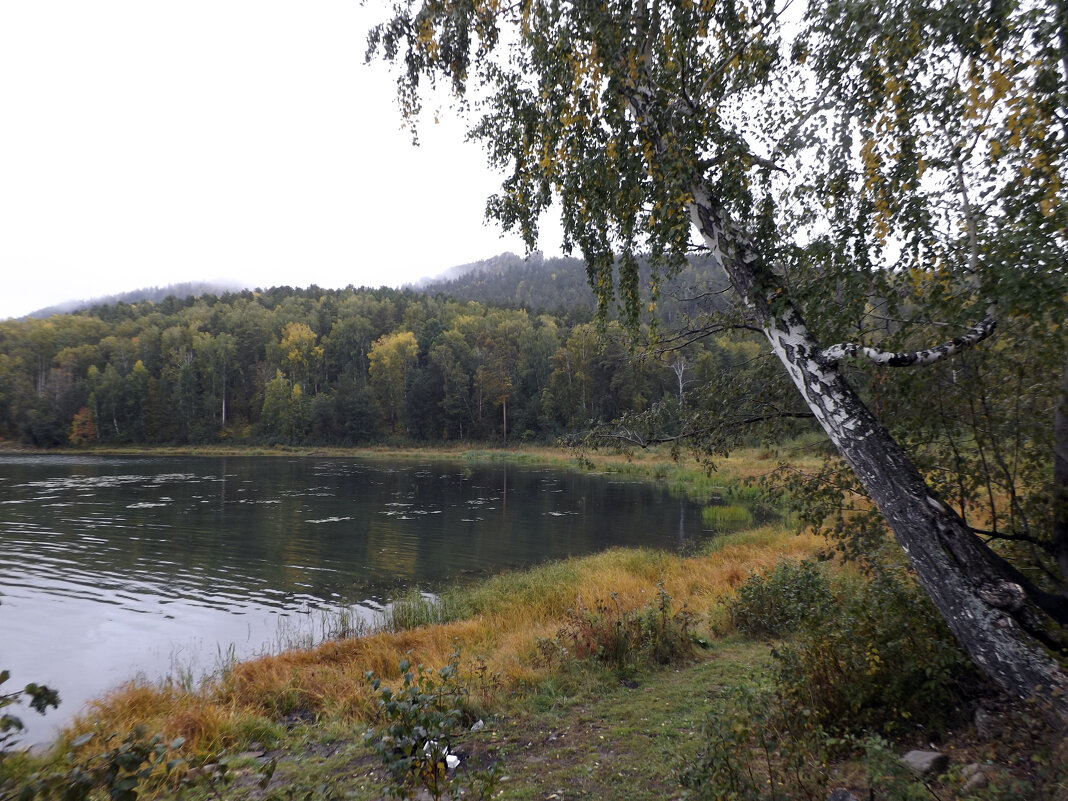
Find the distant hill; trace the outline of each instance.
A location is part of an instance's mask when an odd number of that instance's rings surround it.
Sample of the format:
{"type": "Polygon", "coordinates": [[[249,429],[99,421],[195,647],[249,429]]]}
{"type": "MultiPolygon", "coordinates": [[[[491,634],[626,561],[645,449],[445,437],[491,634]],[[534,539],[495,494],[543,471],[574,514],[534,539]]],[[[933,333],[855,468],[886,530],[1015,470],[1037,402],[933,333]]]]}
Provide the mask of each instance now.
{"type": "MultiPolygon", "coordinates": [[[[492,258],[452,268],[446,271],[440,277],[423,281],[414,289],[432,294],[440,293],[460,300],[471,300],[494,305],[556,313],[591,314],[596,307],[596,300],[588,282],[585,263],[582,259],[562,257],[545,258],[538,252],[526,259],[513,253],[504,253],[492,258]]],[[[728,282],[722,270],[707,258],[694,258],[677,276],[665,282],[661,289],[660,317],[666,322],[680,312],[695,312],[697,302],[689,299],[703,294],[705,306],[709,294],[725,288],[728,282]]],[[[648,286],[647,278],[642,279],[642,286],[648,286]]]]}
{"type": "Polygon", "coordinates": [[[451,268],[437,278],[425,280],[415,289],[431,294],[443,294],[459,300],[481,302],[499,306],[530,309],[534,311],[593,310],[597,304],[587,281],[584,261],[572,258],[545,258],[538,252],[526,259],[513,253],[504,253],[485,260],[451,268]]]}
{"type": "MultiPolygon", "coordinates": [[[[539,252],[525,258],[508,251],[487,259],[449,268],[436,277],[424,280],[407,288],[420,293],[441,294],[463,301],[474,301],[490,305],[567,315],[574,321],[590,320],[596,307],[596,300],[588,283],[585,262],[579,258],[563,257],[546,258],[539,252]]],[[[158,304],[170,295],[182,300],[192,297],[240,292],[249,288],[235,282],[201,281],[149,287],[96,298],[68,301],[31,312],[24,317],[40,319],[59,314],[67,314],[110,306],[150,301],[158,304]]],[[[692,259],[689,265],[662,287],[658,314],[663,322],[670,322],[679,312],[698,312],[695,302],[686,299],[701,295],[706,299],[700,302],[707,307],[710,294],[727,286],[727,279],[719,268],[706,259],[692,259]]],[[[648,286],[647,277],[643,277],[642,286],[648,286]]]]}
{"type": "Polygon", "coordinates": [[[501,274],[525,262],[539,264],[545,259],[540,252],[535,252],[526,258],[511,252],[505,252],[489,258],[448,268],[436,276],[424,278],[415,284],[414,289],[422,289],[425,285],[434,284],[462,279],[470,274],[501,274]]]}
{"type": "Polygon", "coordinates": [[[119,303],[132,304],[145,301],[157,303],[169,296],[180,298],[210,294],[220,295],[229,292],[239,292],[247,287],[233,282],[201,282],[185,282],[159,287],[147,287],[122,293],[94,298],[67,301],[37,310],[25,315],[25,318],[43,319],[58,314],[67,314],[85,310],[98,306],[113,305],[119,303]]]}

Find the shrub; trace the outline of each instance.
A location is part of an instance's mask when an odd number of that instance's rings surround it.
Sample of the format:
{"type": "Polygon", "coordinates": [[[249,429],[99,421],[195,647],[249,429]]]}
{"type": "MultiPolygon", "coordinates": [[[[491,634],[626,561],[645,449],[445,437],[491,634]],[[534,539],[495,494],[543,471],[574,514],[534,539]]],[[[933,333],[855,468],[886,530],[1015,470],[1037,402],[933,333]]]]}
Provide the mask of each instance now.
{"type": "Polygon", "coordinates": [[[704,747],[679,777],[687,798],[706,801],[824,801],[838,771],[829,770],[829,760],[835,756],[852,756],[851,783],[867,786],[865,797],[894,801],[916,801],[939,796],[898,757],[887,741],[877,735],[835,737],[829,734],[813,718],[784,716],[777,688],[766,684],[737,686],[707,718],[702,728],[704,747]]]}
{"type": "Polygon", "coordinates": [[[749,635],[776,637],[795,636],[775,650],[777,684],[782,695],[784,714],[814,716],[822,725],[840,732],[867,729],[888,732],[905,725],[938,725],[944,722],[975,678],[974,670],[925,596],[902,567],[883,558],[870,560],[870,572],[865,578],[839,578],[833,585],[822,565],[808,561],[796,562],[782,561],[773,569],[750,575],[727,606],[730,619],[737,629],[749,635]]]}
{"type": "Polygon", "coordinates": [[[830,582],[822,566],[809,560],[798,562],[780,560],[775,568],[752,574],[738,589],[735,596],[728,604],[728,612],[732,623],[739,631],[752,636],[780,637],[798,630],[804,621],[825,616],[833,599],[830,582]]]}
{"type": "Polygon", "coordinates": [[[786,725],[779,714],[774,688],[764,685],[741,685],[733,690],[707,717],[702,729],[703,748],[692,762],[683,769],[679,778],[687,798],[715,801],[784,801],[796,799],[815,801],[826,798],[829,779],[827,768],[827,736],[815,725],[786,725]]]}
{"type": "Polygon", "coordinates": [[[639,618],[642,632],[642,649],[650,661],[659,666],[687,660],[693,656],[694,630],[695,616],[684,606],[681,610],[672,611],[671,597],[666,591],[663,581],[657,583],[657,593],[656,600],[645,608],[639,618]]]}
{"type": "MultiPolygon", "coordinates": [[[[25,696],[29,699],[30,707],[43,716],[49,707],[57,708],[60,700],[57,692],[44,685],[28,684],[23,690],[10,693],[0,692],[0,710],[20,704],[25,696]]],[[[2,760],[5,750],[17,741],[17,737],[25,728],[21,719],[9,712],[0,712],[0,760],[2,760]]],[[[0,669],[0,686],[10,678],[10,671],[0,669]]]]}
{"type": "Polygon", "coordinates": [[[598,599],[592,610],[582,606],[569,611],[568,622],[561,631],[558,640],[570,643],[578,659],[592,658],[614,669],[622,678],[630,675],[645,664],[666,664],[692,657],[694,616],[686,607],[673,612],[670,596],[660,581],[656,599],[643,609],[624,609],[614,592],[607,601],[598,599]]]}
{"type": "Polygon", "coordinates": [[[847,583],[834,604],[826,605],[820,618],[805,621],[796,638],[773,653],[777,663],[776,679],[788,714],[812,716],[829,728],[841,731],[871,730],[889,732],[907,725],[933,726],[943,724],[957,710],[970,685],[977,681],[973,666],[961,652],[937,612],[908,575],[898,569],[883,568],[867,579],[847,583]]]}
{"type": "Polygon", "coordinates": [[[435,673],[420,664],[413,667],[407,658],[399,664],[403,679],[403,688],[397,691],[383,685],[372,671],[365,675],[379,697],[377,703],[379,723],[366,731],[365,740],[379,756],[390,777],[394,791],[409,796],[421,786],[435,799],[440,798],[448,788],[447,763],[452,741],[461,728],[466,690],[459,684],[458,673],[459,654],[454,654],[450,663],[435,673]]]}
{"type": "MultiPolygon", "coordinates": [[[[44,799],[61,798],[65,801],[87,801],[103,789],[112,801],[136,801],[150,780],[162,781],[184,762],[175,754],[185,741],[178,739],[169,744],[164,744],[159,734],[149,738],[142,727],[137,727],[119,742],[115,733],[104,740],[104,750],[85,754],[82,749],[97,736],[93,733],[83,735],[72,741],[64,763],[50,771],[33,775],[18,794],[19,801],[30,801],[38,797],[44,799]]],[[[180,784],[187,786],[192,783],[188,778],[180,784]]]]}

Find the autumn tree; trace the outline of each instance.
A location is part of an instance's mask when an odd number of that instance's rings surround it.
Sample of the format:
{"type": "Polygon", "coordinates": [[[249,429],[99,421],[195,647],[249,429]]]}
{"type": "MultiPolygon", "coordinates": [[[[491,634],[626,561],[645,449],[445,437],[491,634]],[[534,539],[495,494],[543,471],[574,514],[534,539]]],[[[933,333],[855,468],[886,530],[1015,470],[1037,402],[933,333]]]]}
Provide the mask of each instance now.
{"type": "Polygon", "coordinates": [[[291,382],[278,369],[274,379],[268,382],[265,388],[263,405],[260,420],[260,428],[263,434],[269,437],[292,441],[300,438],[304,432],[307,422],[308,412],[304,396],[299,385],[291,382]]]}
{"type": "Polygon", "coordinates": [[[410,369],[415,362],[418,352],[418,345],[414,334],[409,331],[403,331],[384,335],[373,343],[369,352],[369,375],[371,388],[377,398],[392,431],[398,432],[400,428],[407,378],[410,369]]]}
{"type": "Polygon", "coordinates": [[[74,415],[68,436],[69,443],[76,446],[89,445],[97,439],[97,433],[92,411],[86,407],[82,407],[74,415]]]}
{"type": "Polygon", "coordinates": [[[283,328],[280,346],[283,360],[289,371],[291,381],[306,390],[311,376],[315,374],[325,352],[322,347],[316,344],[316,334],[306,323],[290,322],[283,328]]]}
{"type": "MultiPolygon", "coordinates": [[[[690,338],[704,337],[729,324],[761,331],[804,405],[767,410],[767,415],[813,416],[886,520],[924,587],[962,645],[987,674],[1016,696],[1040,695],[1056,716],[1068,721],[1068,682],[1061,662],[1068,644],[1068,573],[1024,573],[941,496],[895,433],[908,413],[878,419],[864,398],[877,380],[897,384],[892,371],[956,370],[971,353],[984,351],[997,326],[1030,336],[1042,358],[1034,377],[1048,386],[1064,366],[1066,208],[1062,170],[1067,149],[1068,30],[1063,5],[1056,2],[975,4],[961,0],[848,3],[813,0],[803,21],[786,24],[775,2],[623,0],[566,4],[545,0],[501,4],[453,0],[415,0],[396,4],[391,18],[371,32],[368,50],[397,64],[401,110],[415,123],[428,82],[448,85],[462,109],[474,111],[473,136],[485,144],[490,162],[507,173],[500,193],[488,203],[488,213],[535,247],[539,216],[558,201],[566,249],[580,248],[603,316],[615,296],[626,324],[637,331],[645,301],[639,281],[639,255],[647,255],[653,267],[653,299],[661,276],[678,269],[692,246],[705,251],[726,273],[739,304],[736,314],[690,329],[690,338]]],[[[981,373],[959,371],[961,381],[990,381],[981,373]]],[[[1052,425],[1052,406],[1040,410],[1052,425]]]]}

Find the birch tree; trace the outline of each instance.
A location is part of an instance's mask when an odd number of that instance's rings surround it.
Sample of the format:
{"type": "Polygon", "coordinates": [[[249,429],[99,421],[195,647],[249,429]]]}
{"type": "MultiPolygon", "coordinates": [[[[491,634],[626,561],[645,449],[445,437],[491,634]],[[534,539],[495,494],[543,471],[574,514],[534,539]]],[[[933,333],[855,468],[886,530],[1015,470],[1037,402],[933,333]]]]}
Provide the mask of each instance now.
{"type": "MultiPolygon", "coordinates": [[[[487,213],[535,247],[540,216],[558,203],[566,249],[581,249],[603,317],[614,299],[633,329],[662,276],[673,273],[695,247],[715,259],[729,277],[740,310],[733,322],[760,330],[798,393],[887,522],[921,583],[966,651],[991,678],[1016,696],[1040,696],[1054,716],[1068,721],[1068,683],[1063,666],[1068,608],[1064,575],[1028,576],[989,544],[938,492],[849,378],[879,371],[938,369],[989,343],[999,323],[1027,326],[1041,350],[1064,362],[1066,208],[1062,173],[1068,140],[1064,98],[1068,84],[1068,24],[1063,4],[813,0],[802,22],[784,23],[784,9],[764,0],[579,0],[408,0],[369,35],[369,52],[397,65],[400,108],[414,126],[429,86],[447,89],[473,121],[472,133],[505,177],[487,213]],[[647,255],[655,269],[651,294],[639,287],[638,254],[647,255]]],[[[718,322],[690,334],[704,337],[718,322]]]]}
{"type": "Polygon", "coordinates": [[[418,353],[418,345],[414,334],[408,330],[384,335],[373,343],[368,354],[370,385],[393,432],[397,434],[400,430],[409,370],[415,363],[418,353]]]}

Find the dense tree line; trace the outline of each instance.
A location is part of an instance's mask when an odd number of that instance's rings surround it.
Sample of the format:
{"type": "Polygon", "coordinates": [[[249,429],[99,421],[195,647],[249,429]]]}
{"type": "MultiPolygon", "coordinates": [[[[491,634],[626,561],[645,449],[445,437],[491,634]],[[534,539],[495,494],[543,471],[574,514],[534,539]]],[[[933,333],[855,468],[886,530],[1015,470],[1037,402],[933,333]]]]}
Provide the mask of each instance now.
{"type": "Polygon", "coordinates": [[[281,288],[102,305],[78,313],[0,323],[0,437],[42,447],[99,443],[201,443],[222,441],[356,443],[398,436],[424,440],[492,440],[547,439],[665,401],[678,411],[679,391],[693,377],[748,358],[754,345],[714,338],[689,348],[688,361],[678,356],[637,358],[616,323],[596,326],[587,307],[568,312],[562,295],[555,314],[501,307],[412,290],[281,288]]]}

